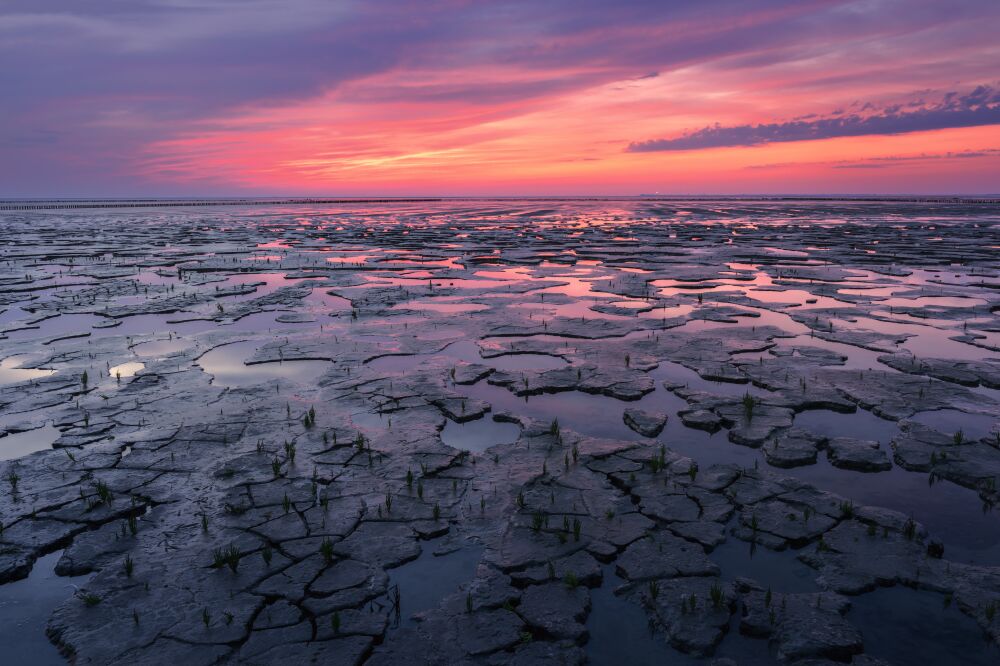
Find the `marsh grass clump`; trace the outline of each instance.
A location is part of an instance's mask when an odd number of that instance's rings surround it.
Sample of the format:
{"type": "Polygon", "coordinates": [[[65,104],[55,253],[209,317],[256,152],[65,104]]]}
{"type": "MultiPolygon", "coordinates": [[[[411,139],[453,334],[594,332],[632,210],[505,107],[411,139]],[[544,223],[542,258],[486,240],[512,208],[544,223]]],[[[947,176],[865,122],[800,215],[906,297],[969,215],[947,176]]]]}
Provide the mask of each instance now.
{"type": "Polygon", "coordinates": [[[322,556],[324,561],[328,566],[332,563],[334,555],[333,545],[329,537],[325,537],[320,546],[320,553],[322,556]]]}
{"type": "Polygon", "coordinates": [[[654,579],[649,581],[648,588],[648,593],[650,598],[654,601],[656,600],[659,594],[660,589],[659,585],[659,581],[654,579]]]}
{"type": "Polygon", "coordinates": [[[536,532],[540,531],[544,523],[544,515],[540,512],[536,511],[532,517],[532,529],[536,532]]]}
{"type": "Polygon", "coordinates": [[[725,598],[722,586],[717,582],[710,587],[710,597],[713,607],[717,608],[721,608],[725,599],[725,598]]]}
{"type": "Polygon", "coordinates": [[[747,422],[752,420],[756,403],[756,399],[748,391],[742,396],[741,402],[747,422]]]}
{"type": "Polygon", "coordinates": [[[281,462],[277,458],[273,458],[271,464],[272,472],[274,478],[279,478],[282,472],[281,467],[281,462]]]}
{"type": "Polygon", "coordinates": [[[916,531],[916,525],[912,518],[908,518],[903,528],[903,534],[908,540],[912,540],[914,538],[916,531]]]}
{"type": "Polygon", "coordinates": [[[99,479],[95,484],[95,490],[101,502],[110,505],[113,500],[113,494],[108,485],[99,479]]]}
{"type": "Polygon", "coordinates": [[[266,545],[261,552],[265,565],[269,567],[271,563],[273,557],[273,553],[272,549],[270,545],[266,545]]]}
{"type": "Polygon", "coordinates": [[[233,573],[236,573],[238,568],[240,559],[242,554],[238,546],[231,544],[225,548],[217,548],[213,549],[213,561],[212,568],[220,569],[227,565],[231,569],[233,573]]]}
{"type": "Polygon", "coordinates": [[[101,598],[97,595],[93,593],[87,592],[78,593],[78,596],[83,602],[87,607],[93,607],[97,605],[101,602],[101,598]]]}
{"type": "Polygon", "coordinates": [[[340,634],[341,620],[339,611],[335,611],[331,616],[331,629],[334,634],[340,634]]]}
{"type": "Polygon", "coordinates": [[[839,507],[842,518],[846,519],[850,519],[854,517],[855,511],[853,502],[849,500],[846,500],[841,502],[839,507]]]}
{"type": "Polygon", "coordinates": [[[953,437],[953,441],[955,445],[962,445],[964,441],[964,432],[960,429],[954,433],[953,437]]]}
{"type": "Polygon", "coordinates": [[[6,475],[6,479],[9,484],[11,488],[12,493],[16,493],[20,479],[20,477],[15,469],[10,469],[6,475]]]}
{"type": "Polygon", "coordinates": [[[564,579],[564,583],[568,589],[576,589],[579,585],[579,580],[577,576],[574,572],[570,571],[565,574],[564,579]]]}
{"type": "Polygon", "coordinates": [[[238,568],[241,556],[241,552],[238,546],[234,544],[230,544],[224,551],[225,563],[230,568],[233,573],[236,573],[238,568]]]}

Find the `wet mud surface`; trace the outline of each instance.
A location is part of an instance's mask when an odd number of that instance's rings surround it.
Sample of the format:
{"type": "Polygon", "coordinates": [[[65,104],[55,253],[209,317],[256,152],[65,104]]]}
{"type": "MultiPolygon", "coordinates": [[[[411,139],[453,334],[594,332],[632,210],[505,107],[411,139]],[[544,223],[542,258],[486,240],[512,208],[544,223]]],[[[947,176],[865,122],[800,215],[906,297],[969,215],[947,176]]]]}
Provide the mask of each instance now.
{"type": "Polygon", "coordinates": [[[4,645],[36,663],[474,663],[883,664],[1000,662],[1000,321],[1000,211],[989,205],[855,202],[453,202],[287,207],[10,212],[0,215],[0,610],[4,645]]]}

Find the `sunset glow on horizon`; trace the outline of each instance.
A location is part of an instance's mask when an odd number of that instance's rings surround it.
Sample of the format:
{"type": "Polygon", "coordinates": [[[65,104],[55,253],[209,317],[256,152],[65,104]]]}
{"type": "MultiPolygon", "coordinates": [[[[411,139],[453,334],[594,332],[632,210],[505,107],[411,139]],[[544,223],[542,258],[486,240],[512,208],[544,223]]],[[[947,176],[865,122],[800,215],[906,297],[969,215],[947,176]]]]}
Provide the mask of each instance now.
{"type": "Polygon", "coordinates": [[[0,196],[365,195],[519,195],[806,193],[995,193],[1000,191],[1000,4],[990,0],[933,1],[685,2],[385,2],[155,0],[88,3],[12,1],[0,11],[0,64],[6,99],[0,107],[0,196]]]}

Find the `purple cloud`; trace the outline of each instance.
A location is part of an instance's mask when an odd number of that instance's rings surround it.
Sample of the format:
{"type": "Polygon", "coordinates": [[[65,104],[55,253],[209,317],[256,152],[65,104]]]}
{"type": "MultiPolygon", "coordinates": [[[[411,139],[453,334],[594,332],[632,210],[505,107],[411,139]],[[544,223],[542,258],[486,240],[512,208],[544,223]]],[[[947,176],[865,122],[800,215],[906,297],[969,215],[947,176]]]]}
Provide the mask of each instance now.
{"type": "MultiPolygon", "coordinates": [[[[627,152],[680,151],[724,147],[753,146],[774,143],[802,141],[868,135],[890,135],[931,130],[1000,124],[1000,91],[991,86],[981,85],[965,95],[949,91],[940,103],[917,108],[910,104],[888,106],[871,115],[837,113],[825,118],[795,120],[786,122],[725,127],[718,125],[707,127],[675,138],[657,139],[630,143],[627,152]]],[[[864,109],[874,108],[866,104],[864,109]]]]}

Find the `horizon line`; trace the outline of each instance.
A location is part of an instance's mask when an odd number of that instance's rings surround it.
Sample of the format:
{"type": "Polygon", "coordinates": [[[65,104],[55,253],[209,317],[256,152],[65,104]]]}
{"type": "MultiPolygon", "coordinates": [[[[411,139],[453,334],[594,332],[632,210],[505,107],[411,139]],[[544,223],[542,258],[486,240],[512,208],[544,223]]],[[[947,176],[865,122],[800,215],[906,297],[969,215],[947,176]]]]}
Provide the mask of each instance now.
{"type": "Polygon", "coordinates": [[[456,201],[531,201],[535,202],[634,201],[660,202],[713,201],[800,202],[814,201],[868,203],[940,203],[985,205],[1000,204],[1000,196],[996,195],[718,195],[663,195],[641,194],[637,195],[599,196],[502,196],[482,197],[464,196],[442,197],[342,197],[330,198],[308,197],[176,198],[110,198],[100,199],[78,198],[48,199],[0,199],[0,212],[17,212],[47,210],[185,207],[261,206],[388,204],[409,203],[428,203],[456,201]]]}

